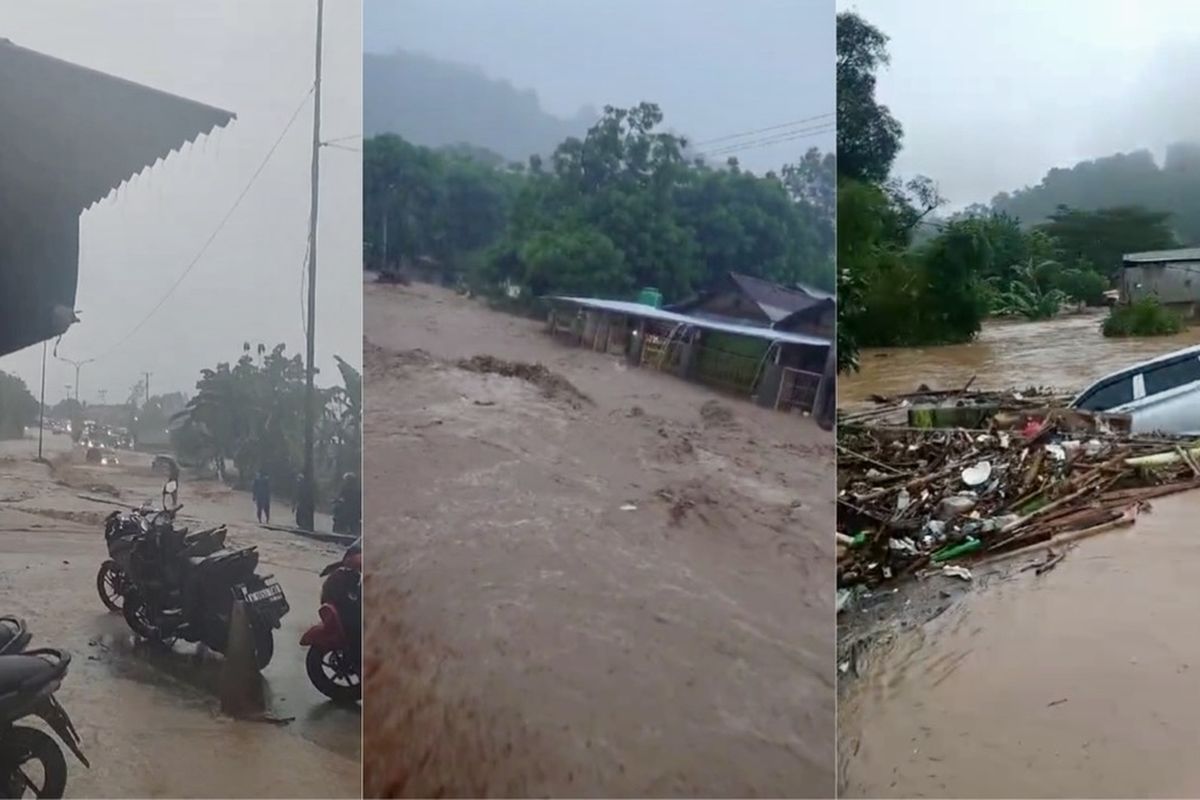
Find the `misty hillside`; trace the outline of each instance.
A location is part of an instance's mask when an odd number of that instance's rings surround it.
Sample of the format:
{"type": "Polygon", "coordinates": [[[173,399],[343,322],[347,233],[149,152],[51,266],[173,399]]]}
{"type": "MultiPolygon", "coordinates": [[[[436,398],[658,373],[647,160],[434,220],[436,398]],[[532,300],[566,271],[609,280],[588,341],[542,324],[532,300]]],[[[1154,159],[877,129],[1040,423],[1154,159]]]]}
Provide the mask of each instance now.
{"type": "Polygon", "coordinates": [[[490,79],[479,69],[405,51],[397,51],[388,55],[364,53],[363,94],[364,136],[393,132],[416,144],[431,147],[468,143],[496,152],[508,160],[525,162],[531,154],[549,155],[558,143],[570,136],[582,136],[599,114],[584,108],[572,119],[562,119],[543,111],[535,91],[518,89],[505,81],[490,79]]]}
{"type": "Polygon", "coordinates": [[[1044,221],[1060,205],[1085,210],[1134,205],[1172,213],[1171,223],[1183,245],[1200,242],[1200,143],[1181,143],[1169,147],[1161,167],[1148,150],[1124,153],[1082,162],[1070,168],[1056,168],[1049,171],[1038,185],[998,195],[992,200],[991,209],[1016,216],[1029,225],[1044,221]]]}

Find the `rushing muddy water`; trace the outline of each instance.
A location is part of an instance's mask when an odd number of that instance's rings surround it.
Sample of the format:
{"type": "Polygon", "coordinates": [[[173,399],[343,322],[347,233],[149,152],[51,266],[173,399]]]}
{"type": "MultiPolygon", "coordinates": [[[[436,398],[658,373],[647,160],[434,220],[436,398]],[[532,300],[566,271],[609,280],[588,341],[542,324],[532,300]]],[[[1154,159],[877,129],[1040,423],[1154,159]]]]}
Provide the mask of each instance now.
{"type": "Polygon", "coordinates": [[[1193,758],[1200,735],[1200,599],[1195,590],[1200,544],[1194,525],[1200,492],[1163,498],[1129,530],[1100,535],[1078,544],[1054,570],[1037,577],[1030,571],[968,595],[944,615],[875,649],[858,680],[839,702],[840,797],[1200,797],[1200,763],[1193,758]]]}
{"type": "Polygon", "coordinates": [[[873,394],[890,394],[914,391],[921,382],[933,388],[961,387],[975,375],[974,389],[1040,386],[1077,390],[1110,371],[1183,347],[1200,344],[1200,327],[1193,327],[1172,337],[1109,339],[1100,334],[1100,325],[1104,318],[1104,312],[1069,316],[1042,322],[988,321],[974,343],[924,348],[875,348],[862,351],[860,373],[839,377],[839,404],[848,405],[863,401],[873,394]]]}

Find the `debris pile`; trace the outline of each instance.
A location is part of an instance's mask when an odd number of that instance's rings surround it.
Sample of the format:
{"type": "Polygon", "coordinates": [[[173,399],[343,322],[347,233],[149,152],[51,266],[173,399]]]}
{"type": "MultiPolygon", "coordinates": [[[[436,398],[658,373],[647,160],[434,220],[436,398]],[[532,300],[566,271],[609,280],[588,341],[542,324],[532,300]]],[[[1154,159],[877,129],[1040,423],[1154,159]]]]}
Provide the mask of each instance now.
{"type": "Polygon", "coordinates": [[[970,580],[966,562],[1063,544],[1131,522],[1150,498],[1200,487],[1200,443],[1169,437],[1133,437],[1128,434],[1128,418],[1091,414],[1064,408],[1014,407],[993,412],[981,429],[845,425],[839,428],[838,461],[838,587],[875,586],[901,576],[926,574],[934,570],[970,580]]]}

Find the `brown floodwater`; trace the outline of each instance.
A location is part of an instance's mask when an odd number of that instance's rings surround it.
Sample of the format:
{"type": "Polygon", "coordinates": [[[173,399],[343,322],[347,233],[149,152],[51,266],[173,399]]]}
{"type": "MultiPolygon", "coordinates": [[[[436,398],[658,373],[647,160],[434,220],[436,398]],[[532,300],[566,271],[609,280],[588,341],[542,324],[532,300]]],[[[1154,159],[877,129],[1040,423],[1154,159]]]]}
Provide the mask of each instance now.
{"type": "Polygon", "coordinates": [[[901,635],[875,651],[868,668],[839,703],[839,796],[858,797],[1200,797],[1200,761],[1195,759],[1195,743],[1200,737],[1200,599],[1195,589],[1200,543],[1194,525],[1200,493],[1192,492],[1161,499],[1131,528],[1082,541],[1055,569],[1039,577],[1029,571],[967,596],[939,619],[901,635]]]}
{"type": "Polygon", "coordinates": [[[988,389],[1040,386],[1076,391],[1110,371],[1183,347],[1200,344],[1200,327],[1193,327],[1172,337],[1107,339],[1099,331],[1105,312],[1093,312],[1037,322],[987,321],[977,339],[969,344],[914,348],[871,348],[861,352],[861,372],[839,378],[839,404],[844,406],[864,401],[872,394],[893,394],[913,391],[922,383],[936,389],[961,387],[975,375],[973,388],[988,389]]]}

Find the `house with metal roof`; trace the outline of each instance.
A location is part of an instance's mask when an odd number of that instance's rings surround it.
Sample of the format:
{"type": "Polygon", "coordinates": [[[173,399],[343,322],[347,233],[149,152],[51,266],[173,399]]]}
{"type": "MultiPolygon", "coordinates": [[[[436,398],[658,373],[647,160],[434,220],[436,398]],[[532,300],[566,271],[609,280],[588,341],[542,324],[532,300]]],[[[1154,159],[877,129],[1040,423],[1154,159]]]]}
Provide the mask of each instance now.
{"type": "Polygon", "coordinates": [[[193,140],[233,121],[235,114],[49,56],[0,40],[0,196],[0,356],[61,334],[73,323],[78,273],[80,214],[134,176],[193,140]]]}
{"type": "Polygon", "coordinates": [[[711,290],[678,304],[662,308],[646,302],[563,296],[548,298],[552,307],[547,329],[563,340],[601,352],[623,355],[630,365],[664,371],[730,393],[753,399],[762,406],[817,414],[822,424],[832,424],[835,382],[832,316],[836,311],[833,299],[816,297],[733,272],[711,290]]]}
{"type": "Polygon", "coordinates": [[[698,294],[679,303],[667,307],[671,310],[700,317],[731,320],[786,330],[808,332],[828,338],[833,334],[837,306],[831,295],[804,286],[788,287],[759,278],[731,271],[698,294]]]}
{"type": "Polygon", "coordinates": [[[1190,319],[1196,319],[1200,310],[1200,248],[1183,248],[1170,250],[1131,253],[1123,256],[1120,277],[1120,302],[1125,303],[1135,302],[1146,297],[1155,297],[1164,305],[1172,308],[1190,319]]]}

